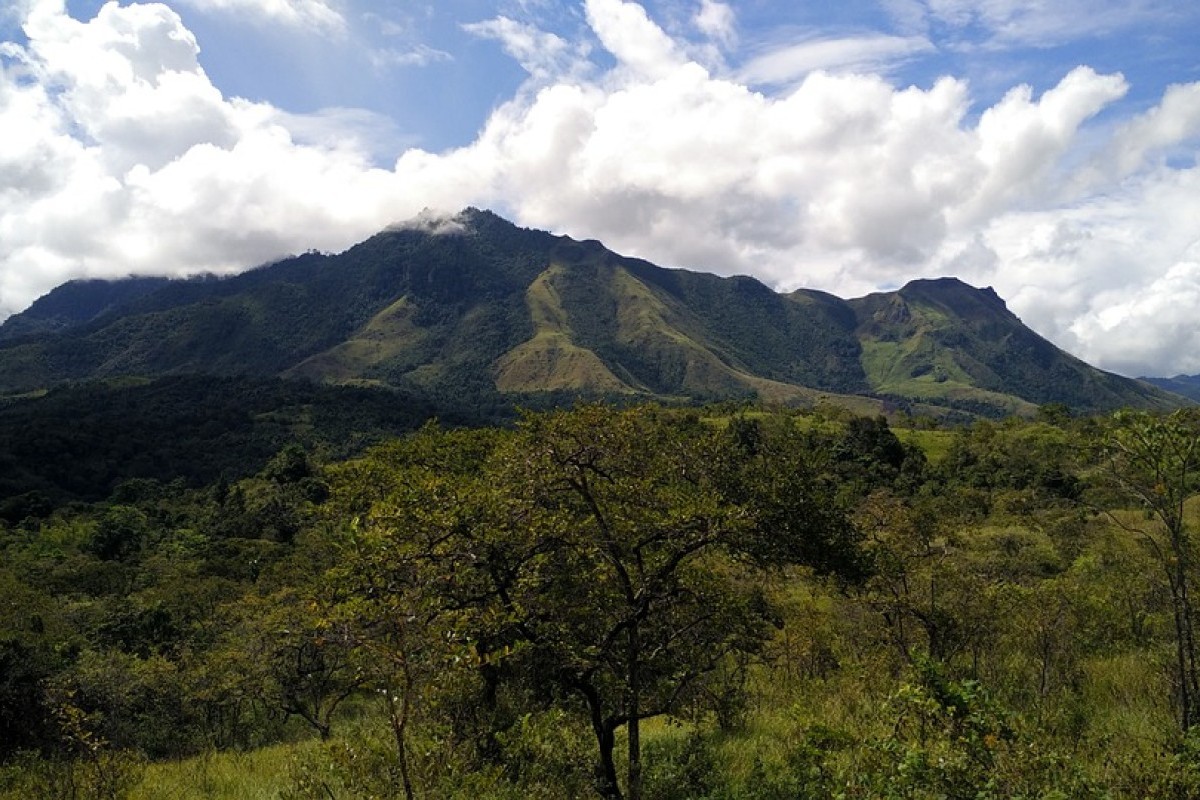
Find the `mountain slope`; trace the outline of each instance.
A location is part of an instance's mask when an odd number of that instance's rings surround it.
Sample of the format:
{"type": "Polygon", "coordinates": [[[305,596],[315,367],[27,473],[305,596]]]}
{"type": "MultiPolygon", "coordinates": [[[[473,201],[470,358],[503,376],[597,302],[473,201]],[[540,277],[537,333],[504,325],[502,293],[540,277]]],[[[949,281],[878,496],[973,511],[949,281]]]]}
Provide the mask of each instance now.
{"type": "Polygon", "coordinates": [[[1180,374],[1169,378],[1145,377],[1138,379],[1155,386],[1165,391],[1174,393],[1200,404],[1200,375],[1190,375],[1180,374]]]}
{"type": "Polygon", "coordinates": [[[168,278],[140,277],[108,281],[99,279],[70,281],[38,300],[22,313],[9,319],[0,328],[0,341],[10,341],[19,338],[60,331],[89,322],[141,296],[162,288],[170,282],[168,278]]]}
{"type": "Polygon", "coordinates": [[[949,403],[961,408],[1006,406],[1012,412],[1029,411],[1031,406],[1058,401],[1074,408],[1096,409],[1135,405],[1169,408],[1174,400],[1146,390],[1145,384],[1098,370],[1073,357],[1027,328],[991,289],[978,290],[954,278],[913,281],[896,292],[875,294],[851,301],[858,318],[858,335],[863,347],[863,365],[875,393],[949,403]]]}
{"type": "Polygon", "coordinates": [[[0,393],[25,391],[66,381],[126,375],[194,374],[272,376],[394,388],[495,404],[537,393],[700,399],[759,397],[774,402],[809,404],[825,396],[850,402],[930,404],[992,414],[1031,410],[1037,403],[1062,402],[1086,411],[1125,405],[1167,407],[1181,400],[1141,383],[1100,372],[1063,353],[1020,323],[991,290],[977,290],[956,280],[916,281],[898,291],[846,301],[815,290],[778,294],[754,279],[668,269],[612,253],[599,244],[518,228],[489,212],[468,209],[453,220],[388,229],[339,255],[309,253],[225,279],[65,285],[0,326],[0,393]]]}

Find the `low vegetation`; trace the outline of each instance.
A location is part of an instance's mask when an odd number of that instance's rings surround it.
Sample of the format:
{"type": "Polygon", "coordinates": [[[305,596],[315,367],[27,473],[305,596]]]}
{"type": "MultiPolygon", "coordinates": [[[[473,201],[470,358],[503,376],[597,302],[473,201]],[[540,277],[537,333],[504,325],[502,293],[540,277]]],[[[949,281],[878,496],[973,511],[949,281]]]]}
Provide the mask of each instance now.
{"type": "Polygon", "coordinates": [[[1193,411],[1073,419],[1063,407],[1042,407],[1037,416],[942,429],[930,421],[864,417],[830,407],[799,413],[720,406],[703,410],[589,405],[526,415],[515,426],[460,428],[430,424],[349,457],[302,436],[243,472],[122,476],[102,498],[49,492],[8,496],[0,508],[0,798],[603,798],[765,800],[772,798],[1183,798],[1200,796],[1200,681],[1194,631],[1200,415],[1193,411]]]}

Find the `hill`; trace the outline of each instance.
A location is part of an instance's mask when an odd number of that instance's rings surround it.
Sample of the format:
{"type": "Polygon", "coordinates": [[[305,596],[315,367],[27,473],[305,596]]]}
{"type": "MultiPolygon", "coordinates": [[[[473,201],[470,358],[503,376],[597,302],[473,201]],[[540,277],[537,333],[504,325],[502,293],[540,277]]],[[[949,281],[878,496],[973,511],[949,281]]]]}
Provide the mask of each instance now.
{"type": "MultiPolygon", "coordinates": [[[[281,449],[294,444],[325,459],[352,457],[371,445],[419,427],[435,412],[424,400],[398,393],[261,378],[192,376],[170,376],[152,380],[126,379],[59,387],[44,394],[0,401],[0,520],[19,521],[23,507],[41,502],[46,508],[71,500],[95,501],[108,497],[115,488],[131,480],[182,481],[189,486],[203,486],[222,478],[234,480],[256,472],[281,449]]],[[[448,424],[484,422],[439,409],[440,420],[448,424]]]]}
{"type": "Polygon", "coordinates": [[[58,288],[0,327],[0,392],[13,394],[79,380],[192,374],[275,377],[400,390],[492,408],[526,401],[580,396],[639,397],[685,401],[752,398],[805,406],[825,398],[867,411],[895,407],[936,414],[951,409],[989,415],[1031,411],[1039,403],[1063,403],[1085,412],[1124,406],[1169,407],[1183,401],[1148,385],[1097,370],[1064,353],[1023,325],[990,289],[975,289],[953,278],[914,282],[897,291],[847,301],[808,289],[781,295],[753,279],[668,269],[613,253],[598,243],[519,228],[489,212],[469,209],[448,222],[416,222],[384,231],[338,255],[309,253],[223,279],[74,282],[58,288]]]}
{"type": "Polygon", "coordinates": [[[1168,378],[1143,377],[1139,379],[1166,391],[1171,392],[1196,402],[1200,402],[1200,375],[1185,375],[1181,374],[1168,378]]]}

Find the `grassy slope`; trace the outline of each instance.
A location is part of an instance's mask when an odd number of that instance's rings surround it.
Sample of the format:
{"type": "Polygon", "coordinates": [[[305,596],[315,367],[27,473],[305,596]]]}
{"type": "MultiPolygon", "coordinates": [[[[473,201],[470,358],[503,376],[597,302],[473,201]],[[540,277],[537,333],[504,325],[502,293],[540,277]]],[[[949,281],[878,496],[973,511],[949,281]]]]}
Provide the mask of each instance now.
{"type": "Polygon", "coordinates": [[[997,414],[1031,414],[1041,402],[1063,402],[1079,409],[1092,411],[1125,406],[1172,408],[1178,402],[1149,386],[1098,371],[1060,350],[1024,326],[991,291],[974,289],[953,279],[917,281],[894,293],[871,295],[851,302],[858,313],[863,368],[875,393],[997,414]]]}
{"type": "Polygon", "coordinates": [[[531,283],[526,293],[526,303],[535,331],[534,336],[500,357],[493,365],[497,388],[503,392],[529,392],[566,390],[600,394],[627,394],[637,390],[618,378],[594,352],[575,343],[568,313],[564,307],[557,284],[566,278],[566,269],[561,265],[553,265],[531,283]]]}
{"type": "Polygon", "coordinates": [[[373,384],[383,383],[373,376],[380,366],[388,363],[405,362],[415,365],[421,363],[429,336],[415,323],[416,310],[408,297],[403,296],[377,314],[360,330],[345,341],[327,350],[309,357],[285,372],[283,377],[308,379],[336,383],[363,382],[373,384]]]}

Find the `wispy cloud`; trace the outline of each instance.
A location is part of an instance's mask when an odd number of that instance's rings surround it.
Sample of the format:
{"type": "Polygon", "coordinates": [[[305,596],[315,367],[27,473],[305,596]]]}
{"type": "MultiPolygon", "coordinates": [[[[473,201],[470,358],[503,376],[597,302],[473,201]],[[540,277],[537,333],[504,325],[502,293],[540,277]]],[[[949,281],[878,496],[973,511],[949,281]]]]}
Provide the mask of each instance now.
{"type": "Polygon", "coordinates": [[[381,70],[393,67],[421,67],[438,62],[448,62],[453,60],[453,56],[449,53],[429,46],[422,43],[416,43],[405,49],[397,48],[380,48],[369,50],[368,57],[375,68],[381,70]]]}
{"type": "MultiPolygon", "coordinates": [[[[926,27],[939,25],[949,29],[958,46],[963,48],[1006,49],[1014,47],[1046,47],[1132,28],[1142,23],[1169,19],[1179,15],[1181,4],[1152,0],[1059,0],[1050,3],[1040,0],[890,0],[888,6],[898,18],[912,23],[916,17],[923,17],[926,27]]],[[[1194,19],[1194,12],[1183,12],[1194,19]]]]}
{"type": "Polygon", "coordinates": [[[250,18],[301,29],[305,29],[324,34],[344,34],[348,28],[346,19],[333,0],[179,0],[183,3],[202,11],[213,11],[238,14],[250,18]]]}
{"type": "Polygon", "coordinates": [[[507,54],[519,63],[535,82],[543,82],[550,79],[578,73],[586,66],[586,48],[571,44],[556,34],[542,30],[531,24],[517,21],[505,16],[500,16],[490,20],[462,25],[465,31],[477,37],[499,41],[507,54]]]}
{"type": "Polygon", "coordinates": [[[871,34],[840,38],[810,38],[770,47],[744,64],[738,72],[738,78],[751,84],[781,85],[792,82],[816,70],[848,71],[866,73],[887,72],[893,65],[934,50],[933,44],[924,37],[914,36],[901,37],[881,34],[871,34]]]}
{"type": "Polygon", "coordinates": [[[706,36],[725,47],[732,47],[737,41],[736,15],[732,7],[727,3],[716,0],[701,0],[700,6],[693,18],[696,28],[706,36]]]}
{"type": "Polygon", "coordinates": [[[361,19],[385,37],[409,37],[413,35],[414,24],[412,18],[397,18],[383,15],[373,12],[366,12],[362,14],[361,19]]]}

